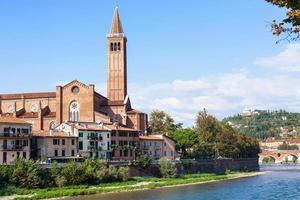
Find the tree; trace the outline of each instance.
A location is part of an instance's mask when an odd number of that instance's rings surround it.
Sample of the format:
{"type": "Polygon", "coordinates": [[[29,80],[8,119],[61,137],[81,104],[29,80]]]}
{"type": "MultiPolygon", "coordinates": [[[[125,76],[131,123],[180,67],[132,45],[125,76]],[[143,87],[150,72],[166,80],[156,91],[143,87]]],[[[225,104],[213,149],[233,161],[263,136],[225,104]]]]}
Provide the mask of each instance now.
{"type": "Polygon", "coordinates": [[[212,116],[208,114],[206,110],[204,108],[204,110],[199,112],[196,121],[196,132],[200,140],[209,143],[214,143],[216,140],[217,133],[220,131],[220,128],[218,120],[212,116]]]}
{"type": "Polygon", "coordinates": [[[170,131],[174,131],[182,126],[182,124],[176,124],[174,123],[174,119],[168,114],[163,111],[154,110],[150,115],[150,119],[149,123],[150,133],[153,134],[166,134],[170,132],[170,131]]]}
{"type": "Polygon", "coordinates": [[[207,113],[205,109],[198,114],[196,122],[196,132],[198,137],[198,141],[193,147],[193,157],[196,158],[206,159],[210,158],[223,157],[233,158],[246,157],[257,157],[260,150],[258,142],[255,138],[247,137],[244,133],[238,132],[226,123],[220,122],[215,118],[207,113]]]}
{"type": "Polygon", "coordinates": [[[180,129],[176,130],[173,132],[171,132],[169,136],[176,141],[176,149],[179,150],[183,153],[183,157],[190,157],[191,150],[193,146],[197,143],[198,139],[197,135],[194,129],[188,128],[184,129],[180,129]]]}
{"type": "Polygon", "coordinates": [[[300,1],[298,0],[266,0],[267,2],[282,8],[284,8],[288,9],[287,13],[286,14],[286,18],[284,19],[280,22],[276,22],[276,20],[274,20],[271,26],[273,34],[277,36],[279,36],[283,34],[287,35],[283,38],[285,39],[294,41],[299,39],[300,37],[300,1]]]}
{"type": "Polygon", "coordinates": [[[84,179],[83,174],[84,174],[82,169],[79,165],[78,167],[75,161],[71,161],[66,164],[61,171],[61,175],[64,180],[66,185],[77,185],[81,183],[84,179]]]}

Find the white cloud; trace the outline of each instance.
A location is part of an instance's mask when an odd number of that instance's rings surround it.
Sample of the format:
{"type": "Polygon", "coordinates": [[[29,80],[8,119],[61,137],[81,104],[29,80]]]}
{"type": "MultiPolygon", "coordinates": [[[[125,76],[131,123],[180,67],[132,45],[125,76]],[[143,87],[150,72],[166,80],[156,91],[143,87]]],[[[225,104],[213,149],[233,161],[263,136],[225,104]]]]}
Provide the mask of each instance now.
{"type": "Polygon", "coordinates": [[[300,72],[300,44],[298,43],[295,43],[288,45],[284,51],[275,56],[270,57],[260,58],[255,61],[255,64],[265,67],[270,67],[279,69],[284,71],[293,72],[300,72]]]}
{"type": "MultiPolygon", "coordinates": [[[[164,110],[174,117],[177,122],[182,122],[187,126],[193,126],[197,112],[205,108],[212,114],[221,119],[224,117],[241,112],[246,107],[254,109],[284,109],[292,111],[300,111],[300,79],[293,73],[282,73],[275,70],[268,69],[265,74],[261,72],[259,76],[255,76],[245,70],[236,72],[200,77],[195,80],[177,80],[153,84],[129,83],[129,93],[133,107],[149,113],[155,109],[164,110]]],[[[290,44],[283,52],[276,56],[268,58],[261,58],[256,61],[257,64],[287,71],[300,71],[300,44],[290,44]]],[[[105,84],[99,84],[101,91],[105,90],[105,84]]]]}
{"type": "Polygon", "coordinates": [[[279,75],[271,77],[252,77],[248,72],[238,72],[234,73],[223,74],[216,76],[202,77],[197,80],[176,80],[169,83],[162,83],[151,85],[134,85],[129,88],[130,96],[134,107],[147,112],[150,112],[154,109],[164,110],[173,116],[177,122],[182,122],[187,126],[193,126],[197,112],[205,108],[212,114],[220,118],[225,117],[229,115],[238,113],[246,107],[261,109],[285,109],[295,111],[300,111],[300,79],[290,77],[286,75],[279,75]],[[191,82],[197,90],[190,87],[181,87],[186,85],[190,86],[191,82]],[[176,82],[177,86],[173,87],[176,82]]]}

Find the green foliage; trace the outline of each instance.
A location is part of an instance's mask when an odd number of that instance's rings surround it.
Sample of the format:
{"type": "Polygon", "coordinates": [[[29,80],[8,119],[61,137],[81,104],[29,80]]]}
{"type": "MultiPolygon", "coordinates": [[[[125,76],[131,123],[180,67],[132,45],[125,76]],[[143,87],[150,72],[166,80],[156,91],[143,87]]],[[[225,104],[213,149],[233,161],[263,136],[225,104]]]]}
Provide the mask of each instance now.
{"type": "Polygon", "coordinates": [[[263,140],[270,137],[280,138],[280,134],[281,132],[280,127],[286,127],[290,130],[300,130],[300,113],[293,113],[287,112],[283,110],[275,111],[269,112],[271,111],[255,110],[260,114],[258,115],[244,116],[238,115],[231,117],[225,118],[223,121],[227,123],[231,122],[237,131],[243,132],[248,136],[257,138],[259,140],[263,140]],[[283,120],[284,117],[287,120],[283,120]]]}
{"type": "Polygon", "coordinates": [[[278,150],[299,150],[299,149],[298,145],[291,145],[284,143],[278,146],[278,150]]]}
{"type": "Polygon", "coordinates": [[[205,159],[221,157],[236,158],[253,157],[257,157],[260,150],[259,145],[255,138],[246,137],[243,133],[235,131],[232,127],[225,123],[220,122],[215,118],[210,115],[205,110],[199,113],[196,122],[196,132],[198,136],[198,142],[193,147],[193,157],[196,158],[205,159]]]}
{"type": "Polygon", "coordinates": [[[154,110],[150,115],[149,128],[150,130],[148,131],[152,134],[166,134],[179,128],[181,128],[182,124],[176,124],[174,123],[174,119],[169,115],[163,111],[154,110]]]}
{"type": "Polygon", "coordinates": [[[165,178],[172,178],[177,177],[178,173],[177,175],[177,168],[175,164],[174,164],[170,161],[164,158],[161,158],[159,161],[159,169],[162,177],[165,178]]]}
{"type": "Polygon", "coordinates": [[[11,170],[9,166],[7,165],[0,165],[0,187],[4,186],[8,184],[9,184],[9,180],[11,175],[11,170]]]}
{"type": "Polygon", "coordinates": [[[84,173],[81,167],[77,165],[75,161],[71,161],[66,164],[61,171],[61,175],[65,180],[66,185],[77,185],[83,182],[84,178],[84,173]]]}
{"type": "Polygon", "coordinates": [[[136,162],[135,162],[137,166],[141,167],[141,168],[145,169],[150,166],[151,162],[151,158],[146,154],[140,154],[142,153],[138,154],[137,159],[136,157],[136,162]]]}
{"type": "Polygon", "coordinates": [[[176,141],[176,149],[182,152],[183,153],[183,157],[191,157],[191,150],[193,146],[197,143],[198,139],[198,137],[194,129],[188,128],[184,129],[178,129],[173,132],[170,132],[169,136],[176,141]]]}
{"type": "Polygon", "coordinates": [[[29,161],[24,160],[26,159],[21,158],[17,158],[13,163],[11,181],[11,183],[18,187],[25,188],[36,188],[40,186],[42,182],[41,177],[41,171],[42,171],[37,162],[31,160],[29,161]]]}
{"type": "Polygon", "coordinates": [[[281,8],[285,8],[287,9],[286,18],[284,18],[281,22],[277,22],[274,20],[272,24],[272,30],[274,35],[279,36],[285,33],[287,35],[282,39],[293,40],[298,40],[300,37],[300,1],[298,0],[266,0],[267,2],[277,6],[281,8]]]}
{"type": "Polygon", "coordinates": [[[120,167],[119,169],[118,167],[117,174],[118,180],[123,181],[127,181],[129,178],[129,168],[127,167],[120,167]]]}

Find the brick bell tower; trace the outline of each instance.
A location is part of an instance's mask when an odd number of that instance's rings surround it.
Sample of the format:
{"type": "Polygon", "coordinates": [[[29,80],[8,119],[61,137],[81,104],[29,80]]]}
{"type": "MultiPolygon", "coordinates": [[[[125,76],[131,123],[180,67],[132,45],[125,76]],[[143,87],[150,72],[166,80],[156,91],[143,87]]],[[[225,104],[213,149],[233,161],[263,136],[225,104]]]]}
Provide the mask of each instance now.
{"type": "Polygon", "coordinates": [[[119,11],[118,7],[116,7],[114,13],[113,19],[111,27],[110,32],[107,36],[108,68],[108,78],[107,91],[108,99],[112,101],[124,101],[127,95],[127,68],[126,47],[127,39],[123,31],[123,30],[120,18],[119,11]]]}

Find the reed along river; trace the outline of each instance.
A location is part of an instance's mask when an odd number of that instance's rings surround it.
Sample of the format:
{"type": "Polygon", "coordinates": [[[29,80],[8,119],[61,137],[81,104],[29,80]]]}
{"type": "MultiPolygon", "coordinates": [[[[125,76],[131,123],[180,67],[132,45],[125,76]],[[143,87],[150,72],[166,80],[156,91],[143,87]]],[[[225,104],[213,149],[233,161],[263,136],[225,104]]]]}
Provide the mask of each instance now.
{"type": "Polygon", "coordinates": [[[126,192],[111,194],[99,194],[90,196],[74,197],[70,198],[73,200],[282,200],[293,200],[300,199],[300,166],[277,166],[275,167],[262,167],[260,171],[266,171],[266,174],[254,177],[245,178],[214,183],[185,186],[170,188],[165,188],[131,192],[126,192]]]}

